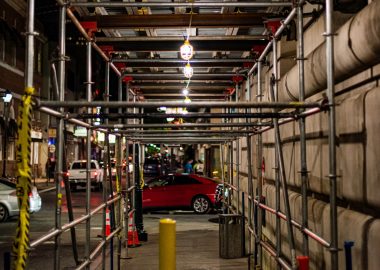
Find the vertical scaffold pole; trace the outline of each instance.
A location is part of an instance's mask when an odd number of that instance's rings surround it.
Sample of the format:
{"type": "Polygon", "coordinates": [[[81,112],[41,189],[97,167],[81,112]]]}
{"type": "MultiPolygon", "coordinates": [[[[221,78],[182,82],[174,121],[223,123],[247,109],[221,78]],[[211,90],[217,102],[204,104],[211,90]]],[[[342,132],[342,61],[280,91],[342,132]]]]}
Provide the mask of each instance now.
{"type": "MultiPolygon", "coordinates": [[[[87,128],[87,140],[86,144],[87,148],[87,173],[86,182],[87,180],[86,189],[86,215],[89,215],[91,211],[91,152],[91,129],[87,128]]],[[[86,69],[87,67],[86,74],[86,83],[85,81],[87,92],[87,101],[90,102],[92,101],[92,53],[91,41],[86,41],[86,69]]],[[[91,219],[86,219],[85,244],[85,257],[88,261],[90,258],[90,252],[91,230],[91,219]]],[[[86,109],[90,115],[92,112],[91,108],[86,109]]],[[[91,124],[91,119],[89,119],[87,123],[91,124]]],[[[89,266],[86,266],[86,269],[89,269],[89,266]]]]}
{"type": "MultiPolygon", "coordinates": [[[[102,184],[103,188],[102,192],[103,196],[103,202],[107,202],[107,167],[106,165],[108,161],[108,147],[104,149],[103,165],[104,164],[103,176],[103,180],[102,184]]],[[[108,61],[106,62],[105,73],[105,95],[104,97],[105,101],[109,101],[109,91],[110,69],[110,62],[108,61]]],[[[103,214],[102,223],[103,241],[107,240],[106,239],[106,222],[107,208],[104,208],[103,211],[102,216],[103,214]]],[[[103,244],[102,251],[102,270],[105,270],[106,266],[106,250],[107,246],[103,244]]],[[[106,116],[109,112],[109,108],[107,106],[105,109],[106,116]]],[[[108,124],[108,118],[105,118],[105,124],[108,124]]],[[[108,137],[108,133],[104,135],[108,137]]]]}
{"type": "Polygon", "coordinates": [[[326,49],[327,95],[329,103],[329,168],[330,190],[330,224],[331,242],[330,246],[331,258],[331,269],[338,269],[338,237],[337,214],[337,205],[336,200],[337,186],[336,181],[337,177],[336,172],[336,127],[335,104],[335,92],[334,69],[334,44],[333,21],[333,0],[326,0],[325,13],[326,11],[326,31],[325,35],[326,39],[326,49]]]}
{"type": "MultiPolygon", "coordinates": [[[[280,174],[279,169],[280,166],[278,148],[276,143],[280,143],[277,140],[276,131],[274,135],[275,137],[275,206],[276,212],[280,211],[281,207],[280,190],[280,174]]],[[[280,217],[276,214],[276,258],[278,259],[281,254],[281,221],[280,217]]],[[[272,46],[273,50],[273,78],[275,83],[277,72],[277,43],[275,38],[273,38],[273,42],[272,46]]],[[[272,89],[270,91],[270,92],[274,91],[273,98],[272,96],[272,101],[275,102],[277,95],[277,91],[272,89]]],[[[281,269],[281,264],[280,266],[279,260],[276,260],[277,264],[277,270],[281,269]]],[[[275,87],[277,86],[271,82],[271,88],[275,87]]]]}
{"type": "MultiPolygon", "coordinates": [[[[253,217],[253,207],[254,191],[253,182],[252,161],[252,145],[251,141],[252,139],[251,135],[246,137],[247,149],[248,177],[247,181],[248,199],[248,226],[253,229],[252,215],[253,217]]],[[[247,98],[250,103],[251,101],[251,91],[250,84],[251,84],[250,80],[250,76],[247,76],[246,83],[246,90],[248,94],[247,98]]],[[[249,243],[248,252],[250,257],[252,254],[252,235],[253,234],[249,233],[249,240],[248,238],[249,243]]],[[[247,123],[251,122],[251,119],[246,119],[247,123]]],[[[248,109],[248,113],[251,113],[251,109],[248,109]]]]}
{"type": "MultiPolygon", "coordinates": [[[[235,141],[235,145],[236,149],[235,154],[236,152],[236,177],[237,197],[237,204],[236,208],[237,210],[237,214],[239,214],[240,204],[240,176],[239,178],[240,170],[240,142],[238,137],[235,141]]],[[[237,82],[235,85],[235,101],[236,103],[239,102],[239,85],[237,82]]],[[[237,122],[239,122],[239,119],[236,119],[237,122]]],[[[238,110],[237,108],[234,110],[238,110]]]]}
{"type": "MultiPolygon", "coordinates": [[[[306,148],[306,117],[301,117],[299,121],[300,138],[300,142],[301,174],[301,183],[302,205],[302,227],[307,229],[308,225],[308,203],[307,194],[308,178],[306,148]]],[[[303,19],[303,4],[298,3],[297,10],[297,26],[298,54],[297,58],[298,62],[299,82],[299,100],[304,103],[305,97],[304,67],[304,42],[303,19]]],[[[309,253],[308,242],[308,237],[306,233],[303,233],[303,241],[302,245],[303,255],[307,257],[309,253]]],[[[302,108],[300,111],[301,112],[305,111],[302,108]]]]}
{"type": "MultiPolygon", "coordinates": [[[[292,269],[297,269],[297,264],[293,231],[293,228],[291,222],[291,216],[287,182],[285,168],[284,163],[280,132],[279,126],[277,117],[273,119],[275,135],[275,140],[276,156],[277,160],[276,169],[278,172],[278,179],[281,185],[283,192],[285,211],[287,218],[286,225],[287,223],[288,238],[290,250],[291,257],[291,261],[292,269]]],[[[273,80],[270,87],[271,91],[271,98],[274,103],[278,100],[278,77],[277,46],[277,42],[276,38],[273,38],[273,80]]],[[[277,246],[277,254],[278,258],[280,255],[278,251],[281,250],[281,246],[277,246]]],[[[281,227],[276,227],[276,230],[280,230],[281,234],[281,227]]],[[[280,199],[278,194],[276,194],[276,198],[280,199]]],[[[280,186],[276,187],[277,193],[280,186]]]]}
{"type": "MultiPolygon", "coordinates": [[[[116,151],[117,154],[116,159],[116,189],[117,195],[121,195],[121,190],[122,170],[121,166],[122,162],[122,136],[118,136],[117,138],[116,145],[117,146],[116,151]]],[[[121,211],[122,207],[121,200],[118,200],[117,206],[116,215],[117,222],[115,222],[117,228],[121,226],[122,220],[121,211]]],[[[121,236],[119,232],[118,237],[117,263],[117,269],[120,270],[121,268],[121,245],[122,247],[121,236]]],[[[123,101],[123,88],[121,83],[118,95],[118,99],[119,101],[123,101]]],[[[118,111],[121,115],[123,113],[123,109],[119,107],[118,111]]],[[[119,119],[118,123],[122,124],[122,119],[119,119]]],[[[111,181],[112,183],[112,178],[111,181]]]]}
{"type": "MultiPolygon", "coordinates": [[[[257,198],[259,202],[261,202],[262,194],[263,182],[262,167],[263,151],[262,146],[263,148],[262,141],[262,134],[258,132],[257,137],[257,198]]],[[[254,254],[255,261],[255,265],[262,268],[262,249],[260,244],[261,238],[263,218],[262,211],[261,207],[257,207],[257,236],[255,240],[255,256],[254,254]]],[[[257,75],[257,101],[260,102],[262,101],[262,83],[261,78],[262,66],[262,62],[258,60],[257,75]]],[[[258,108],[256,112],[261,113],[262,109],[258,108]]],[[[257,119],[260,125],[262,121],[261,118],[257,119]]]]}
{"type": "MultiPolygon", "coordinates": [[[[65,85],[65,63],[66,45],[65,41],[66,37],[66,7],[62,5],[59,9],[59,32],[58,41],[59,45],[58,60],[58,95],[59,101],[64,101],[65,85]]],[[[56,229],[61,229],[61,204],[62,196],[61,185],[63,166],[63,148],[64,136],[63,132],[64,128],[64,119],[58,119],[57,142],[57,167],[58,175],[55,175],[56,197],[56,203],[55,226],[56,229]]],[[[60,269],[60,256],[61,234],[55,236],[54,261],[54,269],[56,270],[60,269]]],[[[63,108],[60,108],[60,111],[63,112],[63,108]]]]}

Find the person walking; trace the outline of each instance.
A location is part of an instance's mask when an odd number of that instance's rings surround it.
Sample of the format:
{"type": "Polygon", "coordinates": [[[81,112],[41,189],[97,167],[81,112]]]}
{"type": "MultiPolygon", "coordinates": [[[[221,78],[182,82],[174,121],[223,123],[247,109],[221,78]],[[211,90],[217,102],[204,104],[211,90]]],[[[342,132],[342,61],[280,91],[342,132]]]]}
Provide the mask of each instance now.
{"type": "Polygon", "coordinates": [[[195,165],[194,164],[194,169],[195,173],[199,175],[203,175],[204,165],[202,161],[200,160],[199,159],[195,165]]]}
{"type": "Polygon", "coordinates": [[[193,169],[192,162],[193,164],[193,159],[190,159],[190,161],[189,159],[184,167],[184,173],[193,173],[193,169]]]}

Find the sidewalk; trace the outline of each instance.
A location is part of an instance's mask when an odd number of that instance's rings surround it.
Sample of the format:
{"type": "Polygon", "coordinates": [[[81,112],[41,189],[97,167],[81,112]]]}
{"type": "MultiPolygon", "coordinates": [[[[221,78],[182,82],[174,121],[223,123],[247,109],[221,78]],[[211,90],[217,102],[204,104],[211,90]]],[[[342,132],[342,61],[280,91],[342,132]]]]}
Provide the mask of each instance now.
{"type": "Polygon", "coordinates": [[[39,193],[44,192],[46,192],[55,189],[55,183],[53,178],[50,178],[50,180],[48,183],[47,178],[33,178],[32,181],[32,185],[35,185],[37,188],[39,192],[39,193]]]}

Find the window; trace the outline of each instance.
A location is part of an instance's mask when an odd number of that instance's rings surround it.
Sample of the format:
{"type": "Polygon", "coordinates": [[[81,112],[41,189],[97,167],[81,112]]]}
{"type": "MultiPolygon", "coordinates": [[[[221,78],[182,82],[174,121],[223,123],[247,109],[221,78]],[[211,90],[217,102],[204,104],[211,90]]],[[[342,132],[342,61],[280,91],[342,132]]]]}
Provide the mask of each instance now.
{"type": "Polygon", "coordinates": [[[175,179],[175,183],[179,185],[192,184],[199,184],[199,182],[195,179],[185,175],[180,175],[182,176],[176,176],[175,179]]]}

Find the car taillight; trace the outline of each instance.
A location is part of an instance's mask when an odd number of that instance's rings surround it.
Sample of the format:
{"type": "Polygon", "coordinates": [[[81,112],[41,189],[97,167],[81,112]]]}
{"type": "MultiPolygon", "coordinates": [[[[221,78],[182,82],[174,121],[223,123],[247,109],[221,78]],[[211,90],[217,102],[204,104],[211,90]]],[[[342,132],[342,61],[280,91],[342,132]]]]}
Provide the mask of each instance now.
{"type": "Polygon", "coordinates": [[[29,192],[28,195],[30,197],[34,196],[33,195],[32,192],[29,192]]]}
{"type": "Polygon", "coordinates": [[[96,172],[95,171],[94,176],[97,176],[99,174],[96,172]]]}
{"type": "Polygon", "coordinates": [[[65,175],[67,177],[69,177],[70,173],[68,172],[66,172],[65,175]]]}
{"type": "Polygon", "coordinates": [[[17,196],[16,193],[17,195],[16,190],[12,192],[8,195],[13,196],[17,196]]]}

